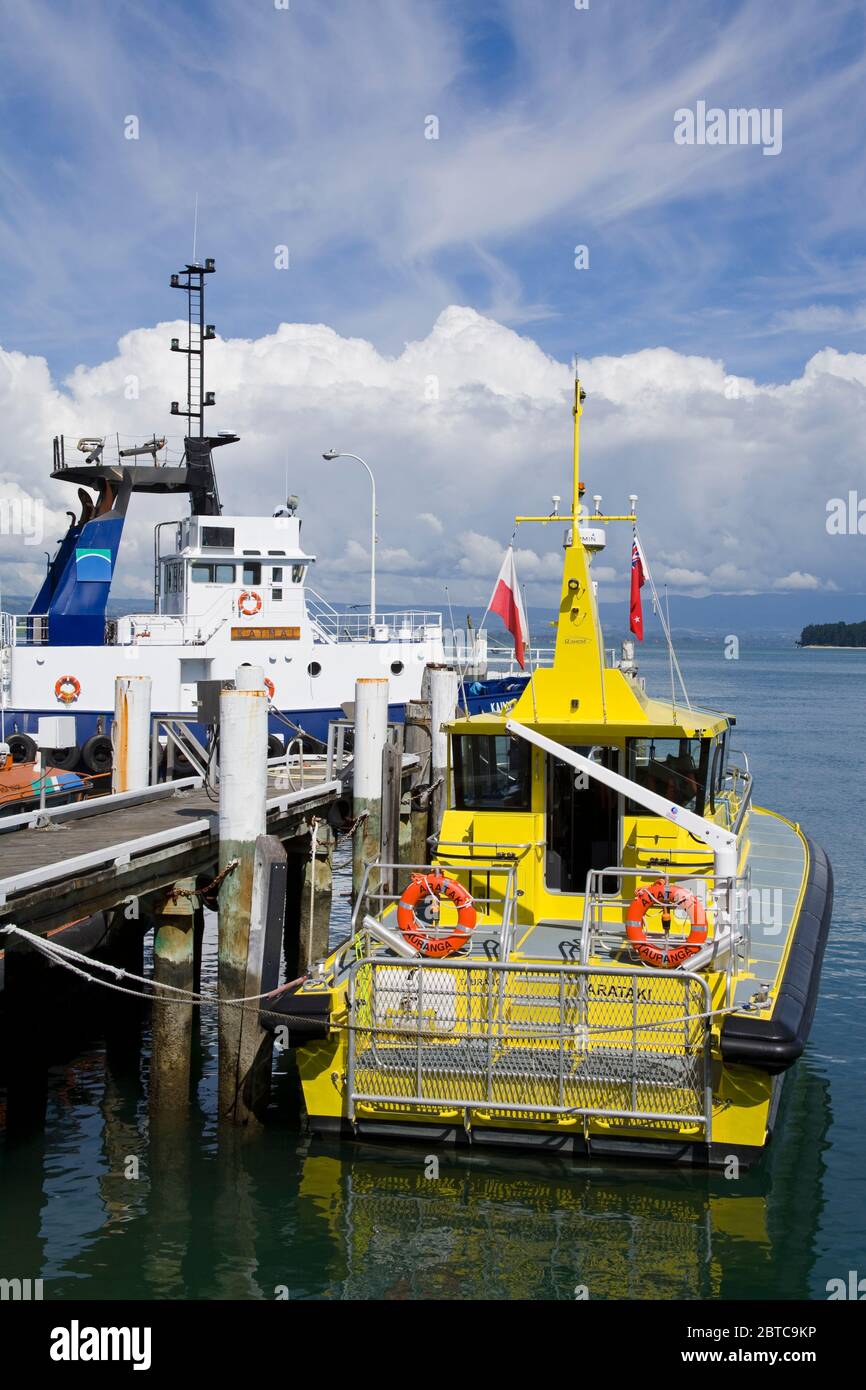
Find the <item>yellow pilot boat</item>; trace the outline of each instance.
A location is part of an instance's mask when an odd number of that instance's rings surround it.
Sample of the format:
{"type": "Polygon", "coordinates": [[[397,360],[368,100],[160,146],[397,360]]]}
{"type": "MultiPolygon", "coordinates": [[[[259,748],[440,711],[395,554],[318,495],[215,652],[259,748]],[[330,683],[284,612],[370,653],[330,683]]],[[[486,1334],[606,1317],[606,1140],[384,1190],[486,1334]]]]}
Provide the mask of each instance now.
{"type": "Polygon", "coordinates": [[[584,393],[575,381],[573,502],[570,516],[522,517],[517,521],[568,526],[553,666],[536,669],[513,707],[450,722],[449,800],[430,865],[369,865],[349,936],[283,1003],[312,1130],[367,1137],[516,1146],[554,1153],[721,1165],[758,1159],[772,1132],[785,1071],[802,1052],[812,1020],[832,905],[832,873],[827,857],[795,824],[754,804],[748,763],[730,750],[731,716],[648,696],[628,648],[618,661],[605,654],[591,571],[610,522],[635,523],[634,508],[617,517],[587,511],[579,471],[579,433],[584,393]]]}

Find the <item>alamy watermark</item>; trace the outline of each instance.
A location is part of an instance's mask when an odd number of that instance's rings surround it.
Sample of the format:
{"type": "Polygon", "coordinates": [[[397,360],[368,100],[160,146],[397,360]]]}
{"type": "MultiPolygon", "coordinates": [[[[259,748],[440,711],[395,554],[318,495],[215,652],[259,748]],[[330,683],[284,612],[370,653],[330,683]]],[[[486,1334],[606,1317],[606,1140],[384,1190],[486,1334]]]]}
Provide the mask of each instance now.
{"type": "Polygon", "coordinates": [[[42,543],[44,532],[44,503],[39,499],[25,495],[21,497],[0,497],[0,534],[7,536],[23,536],[25,545],[38,545],[42,543]]]}
{"type": "Polygon", "coordinates": [[[674,142],[680,145],[761,145],[763,156],[777,156],[782,151],[782,135],[783,113],[781,108],[729,108],[708,107],[706,101],[698,100],[695,109],[679,108],[674,114],[674,142]]]}
{"type": "Polygon", "coordinates": [[[866,497],[860,498],[855,489],[848,492],[847,498],[832,498],[827,501],[826,506],[827,515],[825,524],[827,533],[831,535],[866,535],[866,497]]]}

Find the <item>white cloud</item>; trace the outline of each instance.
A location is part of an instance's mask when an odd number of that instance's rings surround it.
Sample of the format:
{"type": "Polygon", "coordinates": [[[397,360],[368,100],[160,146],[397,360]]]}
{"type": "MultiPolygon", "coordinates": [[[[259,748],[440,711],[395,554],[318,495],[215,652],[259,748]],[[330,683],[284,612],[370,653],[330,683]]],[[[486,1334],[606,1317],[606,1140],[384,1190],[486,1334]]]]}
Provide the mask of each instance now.
{"type": "MultiPolygon", "coordinates": [[[[484,603],[519,513],[546,515],[553,492],[568,497],[571,372],[531,340],[466,307],[453,306],[440,315],[427,335],[392,357],[321,324],[285,324],[260,340],[228,339],[213,344],[207,380],[218,396],[210,427],[235,429],[242,442],[216,455],[225,510],[270,512],[283,495],[287,449],[290,490],[300,493],[304,543],[319,556],[317,583],[333,598],[362,598],[369,555],[370,489],[362,469],[349,458],[325,464],[320,455],[330,445],[362,454],[376,472],[382,601],[419,601],[448,579],[456,601],[484,603]],[[439,400],[426,397],[423,383],[432,373],[439,381],[439,400]]],[[[860,423],[866,404],[866,355],[826,349],[808,360],[800,377],[728,398],[724,362],[659,348],[588,360],[581,368],[588,394],[583,423],[583,476],[610,511],[624,510],[629,492],[639,493],[640,532],[657,582],[690,592],[863,587],[862,540],[826,535],[826,500],[866,486],[860,423]]],[[[183,394],[176,358],[166,348],[182,326],[168,323],[127,333],[110,361],[75,368],[63,389],[53,382],[44,359],[8,352],[0,379],[6,464],[2,482],[46,502],[51,542],[64,533],[63,509],[78,505],[73,489],[50,483],[50,439],[60,429],[72,437],[120,431],[127,437],[146,437],[166,424],[168,401],[183,394]],[[139,399],[124,399],[130,376],[139,383],[139,399]]],[[[515,544],[518,573],[533,604],[556,599],[561,564],[562,523],[520,527],[515,544]]],[[[163,501],[134,499],[116,588],[121,592],[146,591],[150,581],[153,523],[176,510],[163,501]]],[[[612,524],[595,575],[603,584],[627,586],[629,527],[612,524]]],[[[0,554],[15,564],[35,564],[19,537],[3,536],[0,554]]]]}
{"type": "Polygon", "coordinates": [[[817,590],[827,586],[818,578],[814,575],[796,570],[786,576],[778,578],[773,581],[772,588],[780,590],[817,590]]]}

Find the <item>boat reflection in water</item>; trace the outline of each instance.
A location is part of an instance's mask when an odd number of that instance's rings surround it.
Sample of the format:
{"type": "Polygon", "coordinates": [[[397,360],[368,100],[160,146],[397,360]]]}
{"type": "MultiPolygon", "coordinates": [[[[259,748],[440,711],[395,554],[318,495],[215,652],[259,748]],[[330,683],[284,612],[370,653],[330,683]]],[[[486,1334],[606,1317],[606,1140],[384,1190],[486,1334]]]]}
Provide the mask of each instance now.
{"type": "MultiPolygon", "coordinates": [[[[816,1259],[818,1223],[824,1202],[826,1136],[830,1122],[829,1083],[806,1057],[793,1072],[783,1098],[786,1114],[764,1164],[728,1181],[720,1171],[575,1163],[514,1153],[488,1157],[479,1150],[440,1153],[439,1180],[427,1179],[428,1153],[421,1147],[361,1145],[302,1137],[295,1126],[275,1122],[252,1144],[217,1129],[204,1076],[189,1119],[168,1127],[149,1124],[143,1079],[96,1052],[54,1072],[44,1128],[20,1144],[0,1146],[0,1175],[4,1192],[4,1253],[23,1277],[45,1277],[45,1298],[342,1299],[575,1299],[583,1286],[589,1299],[749,1299],[823,1297],[827,1271],[816,1259]]],[[[289,1090],[290,1072],[280,1072],[280,1087],[289,1090]]]]}
{"type": "Polygon", "coordinates": [[[325,1228],[335,1255],[328,1280],[331,1295],[349,1299],[752,1299],[808,1297],[822,1195],[825,1137],[830,1120],[828,1084],[805,1059],[790,1078],[779,1139],[759,1169],[743,1169],[737,1180],[722,1174],[567,1162],[465,1153],[443,1155],[437,1180],[426,1175],[433,1166],[422,1148],[353,1146],[315,1139],[301,1171],[299,1222],[308,1244],[325,1228]]]}

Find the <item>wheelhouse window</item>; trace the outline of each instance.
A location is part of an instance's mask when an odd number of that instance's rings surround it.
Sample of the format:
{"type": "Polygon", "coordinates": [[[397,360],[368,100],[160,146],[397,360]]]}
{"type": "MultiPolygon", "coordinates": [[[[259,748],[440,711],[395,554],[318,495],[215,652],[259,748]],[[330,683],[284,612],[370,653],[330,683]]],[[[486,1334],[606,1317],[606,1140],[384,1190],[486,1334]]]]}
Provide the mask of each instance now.
{"type": "Polygon", "coordinates": [[[219,548],[234,549],[235,533],[234,528],[214,526],[203,526],[201,534],[201,542],[202,548],[219,548]]]}
{"type": "Polygon", "coordinates": [[[724,789],[727,761],[729,731],[726,729],[716,737],[711,744],[712,750],[709,762],[708,802],[710,810],[714,812],[724,789]]]}
{"type": "Polygon", "coordinates": [[[208,583],[235,584],[235,568],[234,564],[218,563],[193,563],[191,567],[191,578],[193,583],[208,583]]]}
{"type": "Polygon", "coordinates": [[[531,807],[530,748],[526,742],[507,735],[459,735],[452,740],[456,808],[463,810],[513,810],[528,811],[531,807]]]}
{"type": "MultiPolygon", "coordinates": [[[[702,815],[705,807],[709,756],[712,740],[690,739],[640,738],[627,740],[628,774],[630,779],[674,804],[702,815]]],[[[630,800],[627,808],[630,814],[647,814],[646,808],[630,800]]]]}
{"type": "Polygon", "coordinates": [[[183,592],[183,569],[182,564],[174,562],[166,566],[166,591],[171,594],[183,592]]]}
{"type": "Polygon", "coordinates": [[[303,582],[306,569],[306,564],[294,564],[291,568],[291,576],[293,584],[300,584],[303,582]]]}
{"type": "Polygon", "coordinates": [[[250,584],[257,585],[261,583],[261,564],[246,561],[243,566],[243,573],[242,582],[246,585],[250,584]]]}

